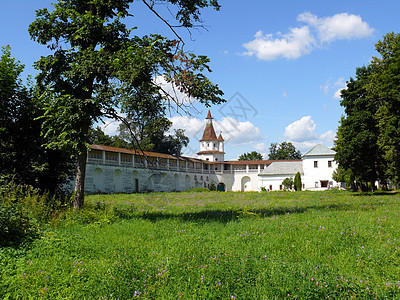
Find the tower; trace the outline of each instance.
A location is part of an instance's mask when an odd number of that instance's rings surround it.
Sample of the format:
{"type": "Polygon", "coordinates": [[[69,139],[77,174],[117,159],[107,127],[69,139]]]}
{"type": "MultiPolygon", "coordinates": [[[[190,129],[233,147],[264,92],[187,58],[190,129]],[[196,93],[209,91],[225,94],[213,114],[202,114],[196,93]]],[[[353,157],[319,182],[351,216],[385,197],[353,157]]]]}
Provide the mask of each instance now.
{"type": "Polygon", "coordinates": [[[217,138],[212,122],[213,118],[209,109],[206,119],[206,126],[203,135],[202,139],[200,141],[200,152],[198,152],[199,158],[204,160],[211,161],[224,161],[224,140],[222,136],[222,132],[217,138]]]}

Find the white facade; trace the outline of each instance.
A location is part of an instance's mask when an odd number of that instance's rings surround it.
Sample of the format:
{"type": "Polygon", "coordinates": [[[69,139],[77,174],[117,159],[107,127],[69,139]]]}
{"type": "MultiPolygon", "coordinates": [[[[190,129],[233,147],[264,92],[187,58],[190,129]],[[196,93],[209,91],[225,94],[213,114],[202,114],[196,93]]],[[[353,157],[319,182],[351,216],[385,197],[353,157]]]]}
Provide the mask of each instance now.
{"type": "MultiPolygon", "coordinates": [[[[219,190],[232,191],[260,191],[262,187],[268,190],[277,191],[283,189],[282,182],[287,177],[294,177],[296,173],[300,172],[303,185],[303,189],[313,190],[326,189],[337,184],[332,178],[332,173],[337,167],[334,157],[335,152],[322,145],[317,145],[303,156],[303,160],[291,161],[224,161],[224,142],[221,133],[217,139],[213,128],[211,114],[209,113],[205,132],[200,143],[199,158],[179,157],[164,154],[123,149],[98,145],[92,145],[88,154],[86,171],[85,188],[85,193],[119,193],[175,191],[183,191],[191,188],[200,187],[208,188],[214,183],[219,190]]],[[[73,187],[73,182],[71,182],[71,190],[73,187]]]]}
{"type": "Polygon", "coordinates": [[[334,160],[334,156],[335,152],[327,147],[321,145],[317,145],[307,153],[303,156],[303,168],[306,175],[304,179],[305,189],[324,189],[329,187],[338,186],[337,182],[333,180],[332,176],[334,171],[337,169],[338,165],[334,160]]]}

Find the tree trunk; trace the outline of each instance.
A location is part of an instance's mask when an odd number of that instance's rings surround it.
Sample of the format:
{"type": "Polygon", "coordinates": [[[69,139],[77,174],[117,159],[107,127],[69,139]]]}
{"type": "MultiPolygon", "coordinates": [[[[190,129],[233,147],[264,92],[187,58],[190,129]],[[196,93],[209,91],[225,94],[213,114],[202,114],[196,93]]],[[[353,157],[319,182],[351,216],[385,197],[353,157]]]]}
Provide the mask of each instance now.
{"type": "Polygon", "coordinates": [[[79,147],[80,153],[78,156],[76,168],[75,179],[75,185],[74,192],[75,196],[73,204],[74,209],[79,209],[83,208],[84,202],[84,189],[85,175],[86,169],[87,151],[86,146],[83,144],[79,147]]]}

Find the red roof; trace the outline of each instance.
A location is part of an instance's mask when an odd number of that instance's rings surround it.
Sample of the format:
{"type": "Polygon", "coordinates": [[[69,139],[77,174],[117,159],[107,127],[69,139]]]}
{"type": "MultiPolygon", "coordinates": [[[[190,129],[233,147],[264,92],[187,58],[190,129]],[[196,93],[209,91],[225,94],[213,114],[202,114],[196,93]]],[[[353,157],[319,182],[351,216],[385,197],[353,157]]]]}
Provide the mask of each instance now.
{"type": "Polygon", "coordinates": [[[179,157],[166,154],[159,153],[147,151],[135,150],[131,150],[123,148],[114,147],[101,145],[90,145],[89,148],[93,150],[105,151],[112,152],[128,154],[132,155],[133,154],[141,156],[153,157],[164,158],[174,159],[185,160],[195,162],[209,163],[208,162],[195,158],[180,156],[179,157]]]}
{"type": "Polygon", "coordinates": [[[211,115],[211,113],[209,109],[206,119],[213,119],[211,115]]]}
{"type": "Polygon", "coordinates": [[[206,151],[201,151],[196,154],[213,154],[217,153],[224,154],[226,153],[221,151],[215,150],[204,150],[206,151]]]}
{"type": "Polygon", "coordinates": [[[223,136],[222,138],[222,134],[221,132],[219,136],[218,137],[219,142],[220,141],[224,141],[223,136]]]}
{"type": "Polygon", "coordinates": [[[218,139],[215,132],[214,128],[212,124],[206,124],[206,126],[203,135],[202,139],[199,141],[217,141],[218,139]]]}

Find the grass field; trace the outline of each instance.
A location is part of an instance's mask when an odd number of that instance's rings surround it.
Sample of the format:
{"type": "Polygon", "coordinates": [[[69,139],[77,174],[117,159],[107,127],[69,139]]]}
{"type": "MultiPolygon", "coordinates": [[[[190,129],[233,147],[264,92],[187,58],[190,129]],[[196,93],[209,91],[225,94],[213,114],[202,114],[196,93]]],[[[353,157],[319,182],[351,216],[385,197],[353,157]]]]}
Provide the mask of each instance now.
{"type": "Polygon", "coordinates": [[[363,195],[337,191],[321,192],[220,193],[216,192],[190,193],[166,193],[123,195],[93,195],[86,198],[86,208],[80,212],[67,212],[42,229],[41,237],[25,247],[0,249],[0,299],[134,299],[270,299],[293,298],[301,299],[354,298],[400,298],[400,228],[399,224],[400,194],[377,194],[363,195]]]}

